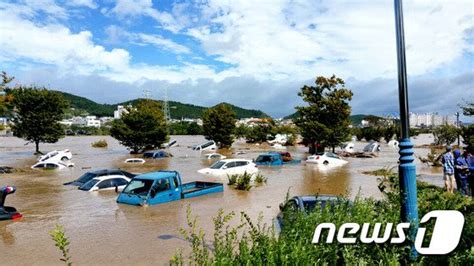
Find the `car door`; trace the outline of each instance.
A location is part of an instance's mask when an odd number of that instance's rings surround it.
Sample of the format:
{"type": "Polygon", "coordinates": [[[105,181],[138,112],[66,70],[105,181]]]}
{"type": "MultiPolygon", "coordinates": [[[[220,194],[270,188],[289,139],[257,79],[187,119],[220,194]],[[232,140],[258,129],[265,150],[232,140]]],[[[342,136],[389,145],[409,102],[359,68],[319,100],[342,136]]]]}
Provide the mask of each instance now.
{"type": "Polygon", "coordinates": [[[122,190],[128,183],[129,182],[125,179],[120,177],[118,177],[111,180],[112,184],[112,186],[115,190],[116,187],[118,190],[122,190]]]}
{"type": "Polygon", "coordinates": [[[235,168],[234,172],[237,173],[241,174],[245,172],[247,169],[247,162],[245,161],[239,161],[235,162],[235,168]]]}
{"type": "Polygon", "coordinates": [[[147,199],[148,204],[152,205],[157,204],[168,202],[173,200],[173,192],[171,189],[171,183],[169,178],[161,178],[157,180],[156,180],[153,185],[148,196],[148,201],[147,199]]]}
{"type": "Polygon", "coordinates": [[[107,179],[102,181],[97,184],[96,184],[95,188],[96,186],[98,190],[108,190],[116,187],[113,186],[112,180],[114,179],[107,179]]]}
{"type": "Polygon", "coordinates": [[[224,173],[229,175],[236,174],[236,162],[228,162],[227,164],[222,167],[223,170],[224,168],[224,173]]]}

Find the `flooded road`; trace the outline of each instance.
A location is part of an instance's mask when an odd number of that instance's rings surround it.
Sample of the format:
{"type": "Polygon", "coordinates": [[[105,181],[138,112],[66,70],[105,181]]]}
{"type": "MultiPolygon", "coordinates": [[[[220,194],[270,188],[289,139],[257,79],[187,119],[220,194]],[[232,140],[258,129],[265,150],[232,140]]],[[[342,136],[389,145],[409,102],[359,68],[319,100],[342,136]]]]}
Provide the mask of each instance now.
{"type": "MultiPolygon", "coordinates": [[[[58,259],[60,255],[47,233],[57,224],[63,225],[70,240],[72,261],[76,264],[100,265],[123,264],[166,264],[177,248],[189,245],[179,237],[178,228],[186,225],[186,206],[191,205],[193,213],[199,217],[199,224],[207,230],[208,236],[212,234],[212,218],[220,208],[238,213],[245,210],[254,219],[262,212],[265,223],[270,224],[279,210],[278,206],[290,188],[290,195],[316,194],[345,194],[353,197],[360,191],[363,196],[382,197],[377,188],[376,177],[362,174],[362,171],[395,166],[398,159],[397,151],[383,143],[379,157],[370,159],[348,158],[349,163],[341,167],[329,168],[302,164],[271,168],[267,167],[259,168],[261,173],[268,178],[267,184],[253,188],[247,192],[234,190],[225,184],[224,192],[148,207],[120,205],[115,202],[117,195],[114,191],[98,192],[87,192],[78,190],[74,187],[61,185],[93,169],[118,167],[134,173],[140,173],[165,169],[179,171],[184,181],[204,180],[226,182],[219,179],[202,176],[195,171],[212,164],[198,153],[191,150],[188,146],[204,142],[203,136],[175,136],[180,146],[169,149],[175,157],[148,161],[142,166],[132,166],[121,163],[131,157],[126,149],[110,137],[90,136],[86,137],[67,137],[55,144],[44,144],[39,147],[45,151],[69,148],[73,153],[74,168],[54,171],[30,170],[30,166],[37,160],[32,154],[35,147],[17,138],[0,137],[0,167],[5,165],[23,169],[20,173],[0,174],[0,185],[15,185],[18,191],[7,198],[7,205],[16,207],[25,217],[18,222],[0,222],[0,252],[2,265],[41,265],[62,264],[58,259]],[[90,143],[105,138],[109,145],[106,149],[92,148],[90,143]]],[[[223,151],[226,156],[253,159],[266,148],[238,142],[234,144],[233,151],[245,150],[246,154],[235,156],[230,152],[223,151]]],[[[417,169],[422,178],[436,184],[441,184],[441,169],[426,168],[417,162],[417,169]]],[[[305,147],[291,147],[287,149],[297,159],[303,159],[307,156],[305,147]]],[[[413,140],[417,144],[428,143],[433,140],[423,136],[413,140]]],[[[426,156],[427,149],[415,149],[416,155],[426,156]]],[[[361,150],[366,143],[356,143],[355,150],[361,150]]]]}

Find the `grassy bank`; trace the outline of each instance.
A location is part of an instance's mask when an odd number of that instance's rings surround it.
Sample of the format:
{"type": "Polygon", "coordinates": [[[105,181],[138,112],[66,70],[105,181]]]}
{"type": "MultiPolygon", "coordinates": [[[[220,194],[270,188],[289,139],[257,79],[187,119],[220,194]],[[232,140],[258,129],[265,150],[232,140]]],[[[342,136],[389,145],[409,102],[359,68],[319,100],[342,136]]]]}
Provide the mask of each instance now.
{"type": "MultiPolygon", "coordinates": [[[[380,180],[380,188],[386,196],[384,200],[380,201],[358,198],[351,202],[344,200],[339,204],[333,207],[306,213],[284,213],[284,227],[277,238],[272,227],[253,221],[243,212],[239,216],[234,213],[225,213],[221,210],[214,219],[214,231],[211,243],[206,242],[206,236],[203,230],[199,228],[197,219],[193,217],[188,208],[188,227],[180,230],[184,237],[191,245],[192,251],[185,255],[179,250],[170,262],[176,265],[190,264],[195,265],[253,265],[293,265],[326,264],[333,265],[337,264],[390,265],[410,264],[409,257],[410,248],[407,242],[400,244],[361,244],[359,239],[354,245],[345,245],[336,243],[328,244],[311,244],[315,228],[318,224],[326,222],[335,223],[337,228],[342,224],[347,222],[362,224],[379,222],[383,224],[392,223],[397,225],[400,221],[400,198],[398,192],[398,186],[397,175],[390,172],[380,180]],[[231,221],[240,218],[240,226],[230,226],[231,221]]],[[[424,183],[418,183],[418,197],[420,217],[432,210],[457,210],[463,213],[465,217],[465,224],[459,245],[451,254],[443,256],[419,256],[417,263],[424,265],[438,264],[443,265],[474,265],[473,243],[474,239],[474,205],[472,200],[457,194],[452,195],[444,193],[443,189],[424,183]]],[[[430,230],[429,228],[426,239],[430,239],[430,230]]]]}

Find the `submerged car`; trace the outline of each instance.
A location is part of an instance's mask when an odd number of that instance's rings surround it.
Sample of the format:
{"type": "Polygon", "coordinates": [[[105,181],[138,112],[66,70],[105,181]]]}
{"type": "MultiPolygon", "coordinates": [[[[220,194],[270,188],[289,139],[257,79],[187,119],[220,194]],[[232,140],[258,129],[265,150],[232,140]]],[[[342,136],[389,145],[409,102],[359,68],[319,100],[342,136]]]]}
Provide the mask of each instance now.
{"type": "Polygon", "coordinates": [[[192,149],[198,151],[215,150],[217,150],[217,146],[215,142],[212,140],[205,142],[201,144],[193,146],[192,149]]]}
{"type": "Polygon", "coordinates": [[[5,187],[0,187],[0,221],[3,220],[14,220],[22,218],[22,214],[17,211],[14,207],[6,206],[4,206],[5,201],[7,196],[16,192],[16,188],[12,186],[3,186],[5,187]]]}
{"type": "Polygon", "coordinates": [[[61,161],[71,160],[72,158],[72,154],[69,149],[64,149],[66,150],[58,151],[56,150],[49,152],[46,154],[39,157],[38,162],[43,162],[52,161],[56,162],[61,161]]]}
{"type": "Polygon", "coordinates": [[[180,174],[175,171],[159,171],[139,175],[134,178],[123,190],[117,199],[117,203],[140,206],[161,204],[177,200],[192,198],[209,194],[223,192],[223,184],[219,183],[199,181],[183,183],[180,174]]]}
{"type": "Polygon", "coordinates": [[[65,183],[63,184],[66,185],[81,186],[88,182],[89,181],[95,178],[105,176],[112,176],[125,177],[131,179],[136,175],[120,169],[99,169],[101,170],[91,171],[86,173],[81,176],[77,179],[73,181],[65,183]]]}
{"type": "Polygon", "coordinates": [[[311,196],[296,196],[283,203],[279,205],[280,211],[276,218],[279,227],[282,228],[284,224],[284,220],[288,219],[292,219],[294,215],[298,212],[310,212],[318,208],[323,209],[327,206],[335,206],[333,205],[346,201],[342,198],[334,195],[315,195],[311,196]]]}
{"type": "Polygon", "coordinates": [[[297,164],[301,162],[301,160],[294,160],[289,152],[267,152],[269,153],[260,154],[255,160],[256,165],[261,166],[280,166],[286,164],[297,164]]]}
{"type": "Polygon", "coordinates": [[[125,160],[124,163],[135,164],[144,164],[145,162],[145,160],[141,158],[129,158],[125,160]]]}
{"type": "Polygon", "coordinates": [[[85,191],[90,191],[109,190],[116,189],[114,190],[119,191],[123,189],[132,179],[128,177],[120,175],[107,175],[105,176],[95,177],[90,180],[82,185],[78,189],[85,191]]]}
{"type": "Polygon", "coordinates": [[[205,158],[209,160],[220,159],[218,160],[224,159],[227,157],[223,155],[218,153],[209,153],[211,154],[207,154],[206,153],[205,158]]]}
{"type": "Polygon", "coordinates": [[[327,152],[323,153],[317,153],[308,157],[306,161],[306,163],[313,163],[327,165],[343,165],[349,162],[347,161],[342,159],[337,155],[331,152],[327,152]]]}
{"type": "Polygon", "coordinates": [[[220,177],[226,177],[227,175],[240,174],[244,174],[245,172],[252,175],[257,173],[258,169],[255,164],[251,160],[243,159],[223,159],[225,160],[220,160],[216,162],[209,167],[198,170],[198,173],[220,177]]]}
{"type": "Polygon", "coordinates": [[[163,150],[157,150],[155,151],[148,151],[143,154],[143,158],[150,158],[154,159],[163,158],[171,157],[173,156],[169,153],[163,150]]]}
{"type": "Polygon", "coordinates": [[[47,161],[45,162],[39,162],[30,167],[33,169],[54,170],[55,169],[62,169],[70,167],[74,167],[74,163],[69,162],[65,161],[57,161],[59,162],[51,161],[47,161]]]}
{"type": "Polygon", "coordinates": [[[370,143],[364,147],[363,151],[366,152],[379,152],[381,149],[380,144],[377,142],[372,142],[370,143]]]}

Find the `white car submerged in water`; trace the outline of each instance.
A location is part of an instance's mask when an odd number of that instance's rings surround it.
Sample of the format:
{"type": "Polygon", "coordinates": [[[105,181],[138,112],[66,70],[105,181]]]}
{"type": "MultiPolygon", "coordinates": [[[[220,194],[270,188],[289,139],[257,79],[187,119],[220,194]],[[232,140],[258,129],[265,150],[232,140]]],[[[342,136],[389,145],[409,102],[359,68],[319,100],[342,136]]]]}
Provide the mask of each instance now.
{"type": "Polygon", "coordinates": [[[96,177],[83,184],[83,185],[78,188],[79,190],[88,191],[111,190],[116,189],[117,191],[121,191],[131,180],[131,178],[121,175],[106,175],[104,176],[96,177]]]}
{"type": "Polygon", "coordinates": [[[211,140],[204,143],[197,145],[193,146],[192,149],[198,151],[213,151],[217,150],[217,146],[215,142],[212,140],[211,140]]]}
{"type": "Polygon", "coordinates": [[[51,161],[56,162],[70,160],[72,159],[72,154],[69,149],[64,149],[66,150],[58,151],[56,150],[49,152],[46,154],[39,157],[38,162],[49,162],[51,161]]]}
{"type": "Polygon", "coordinates": [[[349,162],[342,159],[337,155],[331,152],[326,152],[324,153],[317,153],[308,157],[306,161],[306,163],[312,163],[324,165],[343,165],[349,162]]]}
{"type": "Polygon", "coordinates": [[[219,177],[226,177],[227,175],[240,174],[248,173],[252,175],[257,173],[258,169],[255,164],[251,160],[243,159],[223,159],[225,160],[220,160],[216,162],[209,167],[198,170],[198,173],[219,177]]]}
{"type": "Polygon", "coordinates": [[[206,159],[211,160],[220,159],[218,160],[226,159],[227,157],[221,154],[217,153],[208,153],[210,154],[206,154],[205,157],[206,159]]]}
{"type": "Polygon", "coordinates": [[[74,163],[73,163],[66,161],[57,161],[59,162],[51,161],[47,161],[43,162],[39,162],[30,167],[33,169],[54,170],[57,169],[63,169],[74,166],[74,163]]]}

